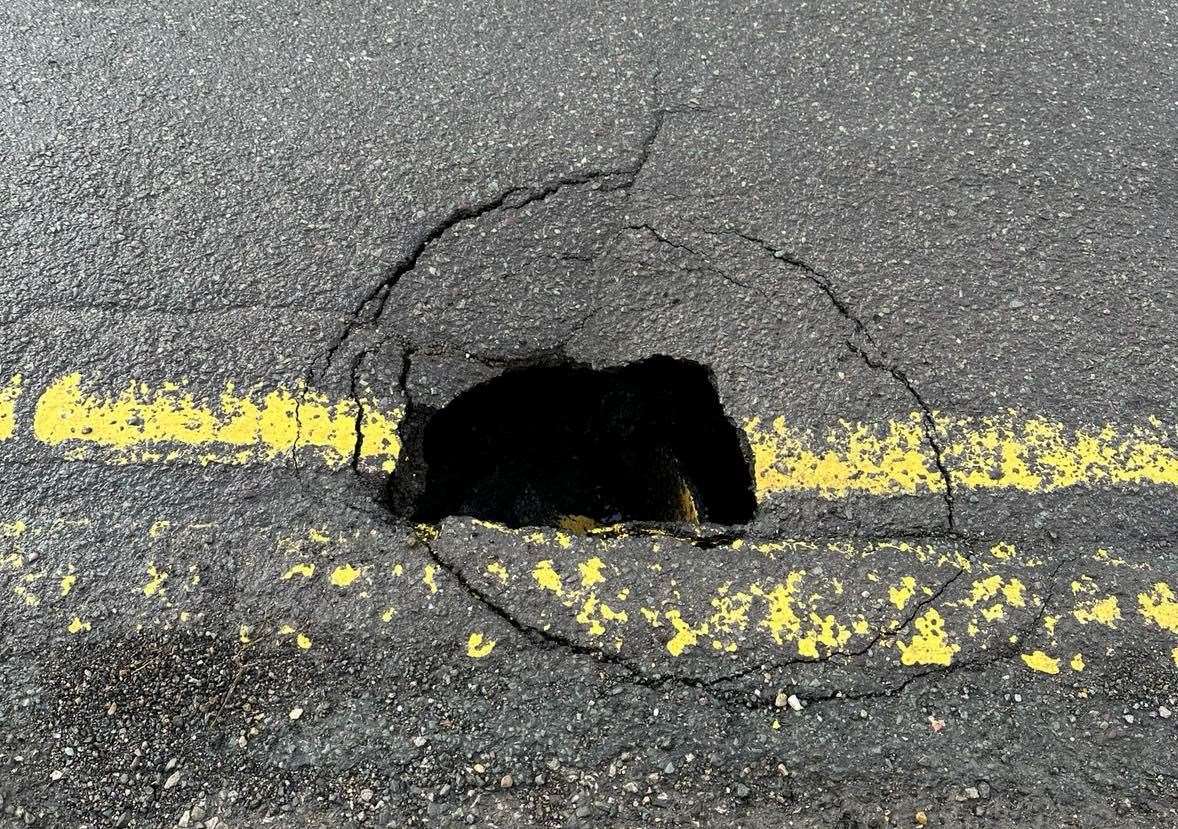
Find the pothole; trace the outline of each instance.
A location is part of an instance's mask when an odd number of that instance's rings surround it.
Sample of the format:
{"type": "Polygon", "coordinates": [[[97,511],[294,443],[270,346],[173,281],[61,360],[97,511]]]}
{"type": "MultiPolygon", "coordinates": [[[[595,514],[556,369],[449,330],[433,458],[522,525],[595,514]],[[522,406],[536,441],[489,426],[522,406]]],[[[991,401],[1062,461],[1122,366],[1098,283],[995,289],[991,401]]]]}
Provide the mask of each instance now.
{"type": "Polygon", "coordinates": [[[619,367],[599,370],[574,362],[516,368],[469,389],[439,410],[413,411],[405,451],[390,483],[390,507],[403,518],[433,524],[448,516],[474,517],[511,526],[589,527],[624,522],[739,525],[751,521],[756,509],[751,453],[744,433],[725,415],[709,368],[691,361],[658,356],[619,367]]]}

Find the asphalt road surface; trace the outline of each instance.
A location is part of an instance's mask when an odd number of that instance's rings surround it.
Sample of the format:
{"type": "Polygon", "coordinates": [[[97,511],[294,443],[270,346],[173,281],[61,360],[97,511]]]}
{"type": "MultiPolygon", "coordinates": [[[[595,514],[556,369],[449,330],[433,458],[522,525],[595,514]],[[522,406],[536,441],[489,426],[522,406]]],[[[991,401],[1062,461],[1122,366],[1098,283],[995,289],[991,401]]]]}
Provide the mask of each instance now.
{"type": "Polygon", "coordinates": [[[13,1],[0,15],[0,825],[49,827],[674,826],[1170,826],[1178,813],[1178,280],[1173,209],[1178,180],[1178,34],[1170,4],[829,4],[635,3],[39,2],[13,1]]]}

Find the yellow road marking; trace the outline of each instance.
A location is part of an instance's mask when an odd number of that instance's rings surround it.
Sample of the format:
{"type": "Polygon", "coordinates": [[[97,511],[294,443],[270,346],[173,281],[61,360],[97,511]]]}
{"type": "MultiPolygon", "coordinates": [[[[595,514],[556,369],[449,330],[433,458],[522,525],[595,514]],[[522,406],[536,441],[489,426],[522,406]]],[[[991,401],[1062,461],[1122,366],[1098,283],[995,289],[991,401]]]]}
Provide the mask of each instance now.
{"type": "MultiPolygon", "coordinates": [[[[265,392],[238,393],[230,382],[215,401],[197,399],[184,382],[166,382],[154,388],[145,383],[132,383],[114,396],[92,390],[78,372],[58,377],[42,392],[34,410],[33,433],[40,442],[65,449],[67,458],[99,458],[117,463],[184,460],[202,463],[241,463],[272,460],[299,447],[315,451],[329,467],[340,467],[352,459],[359,406],[353,399],[331,401],[324,395],[297,384],[291,387],[280,386],[265,392]]],[[[398,409],[385,413],[366,405],[361,422],[364,440],[359,457],[370,465],[391,471],[401,447],[395,430],[402,412],[398,409]]],[[[0,429],[4,410],[0,407],[0,429]]]]}
{"type": "Polygon", "coordinates": [[[23,381],[21,375],[13,375],[6,384],[0,387],[0,441],[6,440],[13,436],[16,424],[15,409],[22,390],[23,381]]]}
{"type": "MultiPolygon", "coordinates": [[[[41,443],[60,448],[67,459],[96,459],[114,463],[150,461],[241,464],[276,461],[299,450],[335,469],[349,462],[355,449],[357,416],[363,437],[359,459],[366,469],[392,471],[402,446],[396,429],[404,412],[399,408],[383,410],[368,398],[361,407],[351,398],[335,400],[298,382],[266,388],[228,383],[218,395],[200,396],[184,379],[156,384],[132,383],[110,394],[99,380],[74,372],[50,380],[33,407],[31,434],[41,443]]],[[[1157,485],[1178,487],[1178,429],[1154,417],[1141,424],[1086,424],[1069,426],[1046,417],[1009,412],[989,417],[961,418],[934,412],[943,464],[956,488],[976,490],[993,489],[1038,493],[1079,486],[1157,485]]],[[[744,424],[753,451],[757,494],[761,501],[778,493],[809,493],[832,499],[852,494],[887,495],[944,492],[944,480],[926,436],[922,414],[915,412],[879,423],[839,422],[825,429],[802,428],[779,417],[753,417],[744,424]]],[[[0,390],[0,441],[21,433],[16,406],[29,381],[14,374],[0,390]]],[[[560,546],[569,547],[571,536],[590,532],[595,526],[582,516],[566,516],[560,546]]]]}

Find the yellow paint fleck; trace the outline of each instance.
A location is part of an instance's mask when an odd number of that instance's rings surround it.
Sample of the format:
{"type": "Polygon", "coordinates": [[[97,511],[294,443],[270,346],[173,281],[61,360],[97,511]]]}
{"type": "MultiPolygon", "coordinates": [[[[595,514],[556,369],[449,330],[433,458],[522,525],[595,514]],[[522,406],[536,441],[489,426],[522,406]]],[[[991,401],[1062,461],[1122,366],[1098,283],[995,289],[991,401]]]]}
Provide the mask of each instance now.
{"type": "Polygon", "coordinates": [[[1079,672],[1083,671],[1086,666],[1081,653],[1075,653],[1070,661],[1070,666],[1073,671],[1079,672]]]}
{"type": "Polygon", "coordinates": [[[249,626],[242,624],[239,628],[238,638],[241,644],[249,644],[251,640],[250,637],[251,629],[249,626]]]}
{"type": "Polygon", "coordinates": [[[0,537],[14,538],[18,538],[26,534],[28,530],[28,524],[24,521],[19,519],[14,521],[0,523],[0,537]]]}
{"type": "Polygon", "coordinates": [[[1037,650],[1029,654],[1021,654],[1022,661],[1032,670],[1053,675],[1059,673],[1060,667],[1060,660],[1052,657],[1040,650],[1037,650]]]}
{"type": "Polygon", "coordinates": [[[558,595],[563,595],[562,581],[558,573],[553,568],[552,560],[541,560],[535,567],[532,574],[536,583],[541,589],[550,591],[558,595]]]}
{"type": "Polygon", "coordinates": [[[282,576],[282,580],[289,580],[296,576],[300,576],[304,578],[310,578],[314,575],[315,565],[309,562],[293,564],[282,576]]]}
{"type": "Polygon", "coordinates": [[[16,404],[19,399],[23,383],[22,376],[18,374],[10,377],[6,384],[0,388],[0,442],[9,439],[14,434],[16,423],[15,412],[16,404]]]}
{"type": "Polygon", "coordinates": [[[666,617],[676,632],[673,638],[666,643],[666,649],[673,656],[678,657],[688,648],[697,646],[700,636],[708,634],[708,627],[706,623],[694,628],[684,621],[679,610],[671,609],[665,612],[666,617]]]}
{"type": "Polygon", "coordinates": [[[624,611],[616,611],[597,599],[596,595],[591,593],[584,601],[576,617],[576,621],[587,628],[590,635],[599,636],[606,632],[605,623],[614,622],[625,624],[628,620],[628,614],[624,611]]]}
{"type": "Polygon", "coordinates": [[[324,546],[330,542],[330,536],[325,531],[315,528],[310,528],[308,531],[308,537],[311,541],[324,546]]]}
{"type": "Polygon", "coordinates": [[[329,578],[332,585],[341,588],[345,588],[351,585],[360,576],[361,571],[349,563],[345,563],[334,568],[329,578]]]}
{"type": "Polygon", "coordinates": [[[70,573],[61,578],[60,585],[60,593],[63,597],[68,595],[75,585],[78,579],[77,575],[73,573],[70,573]]]}
{"type": "MultiPolygon", "coordinates": [[[[41,395],[34,410],[33,429],[37,440],[52,446],[67,444],[75,453],[71,457],[97,457],[117,462],[185,460],[200,463],[244,463],[274,460],[298,448],[313,450],[330,468],[338,468],[350,461],[354,447],[358,403],[349,398],[333,402],[321,393],[296,384],[292,387],[279,386],[267,392],[238,394],[232,382],[226,385],[216,401],[196,399],[184,380],[159,384],[131,383],[114,396],[90,391],[80,372],[57,377],[41,395]]],[[[359,457],[364,465],[391,471],[401,448],[396,429],[402,415],[400,408],[384,414],[371,405],[365,405],[361,422],[362,443],[359,457]]]]}
{"type": "Polygon", "coordinates": [[[435,594],[439,591],[436,581],[436,569],[434,565],[426,564],[423,569],[422,583],[429,589],[430,594],[435,594]]]}
{"type": "Polygon", "coordinates": [[[897,609],[903,611],[915,593],[916,581],[914,577],[910,576],[903,576],[898,585],[889,587],[889,600],[897,609]]]}
{"type": "Polygon", "coordinates": [[[1046,615],[1043,620],[1044,626],[1048,633],[1054,636],[1059,617],[1054,615],[1046,615]]]}
{"type": "MultiPolygon", "coordinates": [[[[1172,589],[1167,582],[1156,582],[1151,593],[1143,593],[1138,596],[1141,613],[1159,627],[1171,633],[1178,634],[1178,602],[1172,589]]],[[[1175,649],[1176,661],[1178,663],[1178,649],[1175,649]]]]}
{"type": "Polygon", "coordinates": [[[573,542],[571,536],[564,532],[557,532],[555,538],[559,547],[563,549],[568,549],[572,547],[573,542]]]}
{"type": "Polygon", "coordinates": [[[67,629],[70,634],[77,634],[81,632],[89,632],[92,628],[90,621],[83,621],[80,617],[74,616],[67,629]]]}
{"type": "Polygon", "coordinates": [[[1011,578],[1002,586],[1002,591],[1007,603],[1013,607],[1021,608],[1026,606],[1024,596],[1025,586],[1018,578],[1011,578]]]}
{"type": "Polygon", "coordinates": [[[161,519],[152,523],[148,530],[148,535],[150,539],[155,540],[163,536],[169,529],[171,525],[170,521],[161,519]]]}
{"type": "Polygon", "coordinates": [[[593,557],[586,561],[579,564],[578,568],[581,575],[581,587],[588,588],[605,581],[602,571],[605,563],[598,557],[593,557]]]}
{"type": "Polygon", "coordinates": [[[299,633],[296,638],[296,644],[299,649],[304,650],[310,649],[312,645],[312,641],[309,636],[303,633],[299,633]]]}
{"type": "Polygon", "coordinates": [[[994,558],[1000,560],[1009,560],[1015,553],[1015,549],[1013,545],[1005,542],[1001,542],[991,547],[991,553],[994,558]]]}
{"type": "Polygon", "coordinates": [[[1110,595],[1096,602],[1082,603],[1073,612],[1074,617],[1082,624],[1094,622],[1110,628],[1116,628],[1116,622],[1123,618],[1119,609],[1117,597],[1110,595]]]}
{"type": "Polygon", "coordinates": [[[482,632],[472,632],[468,639],[466,651],[468,656],[472,658],[483,658],[489,655],[496,645],[496,641],[486,638],[482,632]]]}
{"type": "Polygon", "coordinates": [[[960,650],[960,646],[949,642],[946,634],[944,619],[935,608],[930,608],[913,622],[917,631],[908,644],[897,639],[897,646],[901,652],[901,663],[906,666],[917,665],[934,665],[949,666],[955,653],[960,650]]]}
{"type": "Polygon", "coordinates": [[[168,578],[168,573],[159,569],[153,563],[148,565],[147,572],[149,578],[142,589],[145,596],[150,597],[158,595],[162,596],[165,591],[164,585],[168,578]]]}
{"type": "Polygon", "coordinates": [[[769,631],[775,642],[780,644],[799,635],[801,624],[795,605],[796,593],[804,577],[804,571],[792,571],[786,575],[786,582],[776,584],[767,593],[757,584],[750,588],[750,593],[764,598],[767,603],[767,612],[759,624],[769,631]]]}
{"type": "Polygon", "coordinates": [[[381,620],[385,623],[389,623],[393,619],[396,614],[396,609],[390,606],[385,609],[381,615],[381,620]]]}
{"type": "Polygon", "coordinates": [[[292,625],[288,624],[284,624],[279,627],[278,632],[279,635],[289,635],[294,634],[298,631],[292,625]]]}
{"type": "Polygon", "coordinates": [[[505,566],[500,561],[496,560],[489,563],[485,568],[485,572],[497,578],[501,584],[506,585],[509,579],[509,574],[505,566]]]}

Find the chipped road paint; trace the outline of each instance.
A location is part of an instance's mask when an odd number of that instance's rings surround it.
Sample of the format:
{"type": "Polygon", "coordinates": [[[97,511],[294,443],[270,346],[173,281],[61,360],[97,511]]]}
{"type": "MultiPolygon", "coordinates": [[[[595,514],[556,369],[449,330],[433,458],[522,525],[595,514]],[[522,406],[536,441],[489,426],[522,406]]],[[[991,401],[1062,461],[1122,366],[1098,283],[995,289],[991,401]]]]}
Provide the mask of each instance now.
{"type": "MultiPolygon", "coordinates": [[[[79,372],[58,377],[40,394],[33,416],[33,433],[41,443],[64,448],[66,459],[99,459],[119,463],[159,461],[185,461],[203,464],[269,461],[299,449],[314,453],[330,467],[339,468],[351,460],[355,448],[358,416],[363,439],[359,459],[372,467],[391,471],[401,447],[395,430],[401,414],[399,408],[385,414],[350,399],[335,401],[300,384],[240,394],[230,382],[214,401],[198,399],[184,381],[158,384],[132,383],[113,396],[94,390],[98,384],[85,381],[79,372]]],[[[0,428],[4,423],[0,408],[0,428]]]]}
{"type": "MultiPolygon", "coordinates": [[[[873,662],[899,672],[954,665],[991,651],[1016,647],[1017,663],[1041,676],[1076,674],[1128,643],[1157,642],[1156,657],[1172,665],[1178,643],[1178,607],[1171,584],[1145,560],[1130,563],[1104,546],[1089,551],[1061,576],[1034,548],[1000,542],[966,556],[955,542],[776,540],[736,541],[705,550],[669,536],[584,535],[563,540],[537,530],[515,531],[486,522],[447,522],[440,537],[431,529],[428,537],[444,559],[449,538],[461,549],[472,549],[462,534],[476,531],[503,540],[497,555],[469,571],[476,587],[504,608],[521,608],[530,624],[623,657],[654,658],[653,646],[667,660],[750,656],[808,661],[871,653],[873,662]],[[646,550],[648,566],[634,558],[635,550],[646,550]],[[1093,634],[1105,645],[1093,650],[1093,634]]],[[[385,626],[395,623],[400,605],[415,619],[432,608],[429,596],[457,586],[450,573],[428,562],[419,570],[371,557],[397,538],[315,529],[278,534],[270,546],[272,558],[253,563],[261,578],[277,587],[298,576],[301,590],[329,590],[317,600],[355,607],[357,616],[385,626]],[[331,577],[317,582],[309,557],[317,557],[331,577]],[[364,574],[365,591],[338,590],[364,574]]],[[[73,635],[109,635],[113,625],[93,625],[88,570],[69,560],[27,562],[28,552],[77,523],[63,521],[41,525],[18,519],[3,523],[0,569],[12,586],[14,609],[72,630],[73,635]]],[[[181,622],[193,615],[189,597],[201,580],[197,567],[174,565],[161,556],[174,547],[153,523],[139,529],[151,557],[141,565],[148,581],[126,586],[144,602],[138,613],[181,622]]],[[[243,643],[272,632],[301,650],[310,650],[317,620],[253,617],[239,624],[243,643]]],[[[483,637],[470,648],[483,654],[493,635],[478,630],[483,637]]],[[[168,533],[182,539],[187,527],[173,526],[168,533]]]]}
{"type": "MultiPolygon", "coordinates": [[[[357,459],[365,469],[393,471],[401,446],[397,428],[404,411],[397,407],[383,412],[372,400],[334,399],[297,381],[268,388],[229,381],[220,392],[203,396],[182,379],[154,384],[130,382],[111,394],[100,380],[73,372],[51,379],[39,394],[32,413],[31,434],[41,443],[61,449],[66,460],[98,460],[111,463],[166,462],[234,464],[273,462],[299,452],[334,469],[348,464],[357,450],[357,419],[361,438],[357,459]]],[[[1046,417],[1013,413],[966,419],[934,411],[942,464],[957,489],[1046,492],[1078,486],[1099,487],[1131,485],[1178,486],[1178,429],[1154,417],[1138,425],[1095,424],[1067,425],[1046,417]]],[[[913,412],[880,423],[840,422],[823,430],[799,427],[778,416],[753,416],[744,423],[753,453],[757,498],[762,501],[778,493],[811,493],[828,500],[855,494],[879,496],[943,492],[945,484],[926,433],[922,413],[913,412]]],[[[0,441],[20,433],[17,406],[28,380],[14,374],[0,390],[0,441]]],[[[564,528],[568,534],[584,533],[588,519],[569,515],[564,528]]],[[[566,547],[569,534],[559,536],[566,547]]]]}

